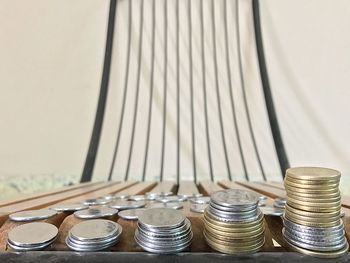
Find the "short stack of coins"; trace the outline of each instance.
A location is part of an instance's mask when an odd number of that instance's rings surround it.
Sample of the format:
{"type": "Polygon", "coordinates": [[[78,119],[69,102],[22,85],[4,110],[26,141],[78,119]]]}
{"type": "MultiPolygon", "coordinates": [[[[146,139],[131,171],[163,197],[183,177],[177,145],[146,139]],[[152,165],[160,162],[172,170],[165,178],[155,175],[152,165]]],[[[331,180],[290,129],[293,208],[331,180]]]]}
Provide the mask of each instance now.
{"type": "Polygon", "coordinates": [[[138,222],[138,227],[135,232],[135,240],[139,246],[143,248],[146,251],[153,253],[165,254],[181,252],[187,248],[191,243],[193,236],[190,221],[177,210],[169,208],[153,208],[145,210],[139,217],[138,222]]]}
{"type": "Polygon", "coordinates": [[[82,252],[87,251],[98,251],[107,249],[115,245],[119,241],[122,231],[122,227],[118,224],[110,220],[98,219],[94,219],[81,222],[72,227],[68,234],[66,239],[66,243],[69,248],[73,250],[82,252]]]}
{"type": "Polygon", "coordinates": [[[283,235],[285,242],[289,249],[309,255],[318,257],[329,258],[339,257],[347,253],[349,246],[345,237],[344,226],[341,217],[341,198],[339,190],[340,172],[335,170],[326,168],[304,167],[287,169],[284,183],[287,194],[287,201],[283,218],[284,222],[283,235]]]}
{"type": "Polygon", "coordinates": [[[213,249],[226,254],[251,254],[259,251],[264,244],[265,240],[264,235],[264,217],[258,206],[259,200],[259,196],[254,193],[242,190],[234,189],[229,189],[216,192],[211,195],[210,203],[204,214],[204,231],[203,233],[207,243],[213,249]]]}

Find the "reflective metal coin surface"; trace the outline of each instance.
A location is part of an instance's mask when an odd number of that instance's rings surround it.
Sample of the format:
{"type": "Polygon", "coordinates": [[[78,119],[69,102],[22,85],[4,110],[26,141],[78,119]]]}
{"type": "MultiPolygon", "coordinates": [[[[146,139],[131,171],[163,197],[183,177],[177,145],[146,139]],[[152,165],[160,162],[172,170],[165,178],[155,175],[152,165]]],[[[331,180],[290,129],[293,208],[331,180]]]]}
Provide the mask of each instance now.
{"type": "Polygon", "coordinates": [[[77,210],[74,214],[77,218],[86,219],[93,219],[98,218],[109,217],[117,214],[119,210],[107,207],[101,207],[103,206],[100,207],[96,207],[78,211],[77,210]]]}
{"type": "Polygon", "coordinates": [[[205,209],[207,208],[209,204],[192,204],[190,208],[190,211],[198,213],[204,213],[205,209]]]}
{"type": "Polygon", "coordinates": [[[144,195],[132,195],[131,197],[130,195],[128,199],[134,201],[142,201],[146,200],[146,196],[144,195]]]}
{"type": "Polygon", "coordinates": [[[58,233],[57,227],[51,224],[42,222],[33,222],[18,226],[14,228],[9,232],[8,237],[8,242],[9,246],[16,250],[22,251],[37,250],[44,248],[51,244],[55,239],[58,233]]]}
{"type": "Polygon", "coordinates": [[[173,228],[177,227],[183,223],[185,219],[183,215],[181,213],[174,209],[166,208],[153,208],[145,211],[139,218],[139,222],[144,226],[148,228],[173,228]]]}
{"type": "Polygon", "coordinates": [[[198,197],[190,199],[189,199],[191,203],[196,204],[209,204],[210,200],[210,197],[204,196],[200,197],[198,197]]]}
{"type": "Polygon", "coordinates": [[[253,206],[257,204],[259,200],[259,195],[255,194],[255,193],[242,190],[238,189],[228,189],[230,190],[226,190],[218,191],[216,192],[211,195],[211,201],[220,205],[228,207],[239,206],[253,206]]]}
{"type": "Polygon", "coordinates": [[[91,206],[102,205],[107,204],[111,201],[110,200],[103,198],[98,198],[94,199],[88,199],[82,202],[85,205],[91,206]]]}
{"type": "Polygon", "coordinates": [[[82,210],[90,208],[89,207],[85,205],[77,203],[78,204],[58,204],[51,207],[50,208],[50,209],[61,212],[70,212],[82,210]]]}
{"type": "Polygon", "coordinates": [[[260,207],[260,209],[264,215],[275,216],[282,216],[284,212],[284,209],[277,208],[271,207],[267,207],[267,206],[265,207],[260,207]]]}
{"type": "Polygon", "coordinates": [[[9,215],[10,220],[15,221],[28,221],[41,220],[49,218],[54,216],[58,213],[56,211],[48,209],[43,209],[39,210],[30,210],[18,212],[14,213],[9,215]]]}
{"type": "Polygon", "coordinates": [[[132,209],[120,211],[117,215],[123,219],[128,220],[138,220],[139,215],[140,215],[147,209],[141,208],[137,209],[132,209]]]}
{"type": "Polygon", "coordinates": [[[78,251],[98,251],[106,249],[114,245],[118,242],[122,232],[122,227],[118,224],[110,220],[98,219],[81,222],[71,228],[66,239],[67,246],[73,250],[78,251]]]}
{"type": "Polygon", "coordinates": [[[116,200],[109,204],[109,207],[114,208],[120,210],[130,209],[137,208],[141,208],[145,206],[146,204],[146,202],[144,201],[133,201],[121,199],[122,200],[116,200]]]}

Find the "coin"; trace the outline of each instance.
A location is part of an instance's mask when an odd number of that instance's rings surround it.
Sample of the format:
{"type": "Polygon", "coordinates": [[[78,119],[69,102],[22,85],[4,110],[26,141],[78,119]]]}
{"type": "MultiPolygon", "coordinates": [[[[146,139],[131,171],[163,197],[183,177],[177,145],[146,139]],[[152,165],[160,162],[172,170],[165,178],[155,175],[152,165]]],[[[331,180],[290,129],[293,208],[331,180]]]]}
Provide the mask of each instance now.
{"type": "Polygon", "coordinates": [[[135,209],[123,210],[118,213],[119,217],[126,220],[138,220],[139,215],[143,213],[146,209],[142,208],[138,208],[140,209],[135,209]]]}
{"type": "Polygon", "coordinates": [[[127,199],[134,201],[142,201],[146,200],[146,196],[144,195],[133,195],[131,196],[127,199]]]}
{"type": "Polygon", "coordinates": [[[315,167],[294,167],[296,168],[291,168],[287,169],[286,174],[289,177],[293,178],[297,180],[299,179],[306,180],[333,180],[340,179],[340,172],[336,170],[327,168],[315,167]]]}
{"type": "Polygon", "coordinates": [[[89,207],[85,205],[77,203],[78,204],[58,204],[51,207],[50,208],[50,209],[61,212],[71,212],[81,210],[88,209],[89,207]]]}
{"type": "Polygon", "coordinates": [[[256,206],[259,200],[259,195],[255,194],[255,193],[242,190],[238,189],[231,189],[227,190],[224,190],[218,191],[212,194],[211,197],[211,201],[218,204],[218,203],[222,206],[228,207],[245,206],[249,207],[254,206],[256,206]]]}
{"type": "Polygon", "coordinates": [[[121,210],[137,208],[141,208],[145,206],[146,205],[145,201],[131,201],[120,199],[122,200],[116,200],[109,204],[109,207],[121,210]]]}
{"type": "Polygon", "coordinates": [[[208,204],[210,201],[210,197],[204,196],[200,197],[198,197],[190,199],[189,200],[191,203],[196,204],[208,204]]]}
{"type": "Polygon", "coordinates": [[[155,199],[159,202],[165,203],[172,202],[182,202],[186,200],[186,198],[179,196],[160,196],[162,197],[158,197],[155,199]]]}
{"type": "Polygon", "coordinates": [[[260,209],[264,215],[275,216],[282,216],[284,212],[284,209],[277,208],[271,207],[260,207],[260,209]]]}
{"type": "Polygon", "coordinates": [[[93,219],[98,218],[109,217],[117,214],[119,210],[107,207],[94,207],[96,208],[91,208],[83,210],[77,211],[73,214],[78,218],[85,219],[93,219]]]}
{"type": "Polygon", "coordinates": [[[43,249],[53,243],[58,233],[57,227],[51,224],[43,222],[33,222],[31,223],[23,224],[16,227],[11,230],[8,234],[8,242],[9,246],[16,250],[22,251],[37,250],[43,249]]]}
{"type": "Polygon", "coordinates": [[[208,206],[208,204],[195,204],[195,203],[191,205],[190,210],[190,211],[198,213],[204,213],[205,210],[208,206]]]}
{"type": "Polygon", "coordinates": [[[88,199],[82,202],[84,205],[93,206],[98,205],[102,205],[106,204],[110,202],[111,201],[103,198],[97,198],[95,199],[88,199]]]}
{"type": "Polygon", "coordinates": [[[106,249],[114,245],[118,242],[122,232],[122,227],[118,224],[110,220],[98,219],[84,221],[72,227],[66,239],[67,246],[73,250],[78,251],[98,251],[106,249]]]}
{"type": "Polygon", "coordinates": [[[164,208],[152,208],[145,211],[139,216],[138,227],[135,232],[135,240],[137,244],[145,250],[152,253],[166,254],[169,253],[175,253],[185,250],[190,244],[193,237],[190,221],[184,217],[181,213],[174,209],[164,208]]]}
{"type": "Polygon", "coordinates": [[[57,213],[56,211],[48,209],[43,209],[39,210],[29,210],[17,212],[9,215],[10,220],[15,221],[30,221],[47,219],[56,215],[57,213]]]}

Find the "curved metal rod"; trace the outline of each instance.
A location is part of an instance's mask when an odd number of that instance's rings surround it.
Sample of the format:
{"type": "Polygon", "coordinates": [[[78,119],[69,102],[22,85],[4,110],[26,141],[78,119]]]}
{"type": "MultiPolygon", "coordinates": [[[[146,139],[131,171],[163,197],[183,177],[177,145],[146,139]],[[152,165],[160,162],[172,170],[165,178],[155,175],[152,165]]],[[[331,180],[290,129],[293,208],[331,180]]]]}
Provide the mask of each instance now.
{"type": "Polygon", "coordinates": [[[106,102],[108,93],[109,80],[111,64],[111,60],[113,47],[114,30],[116,13],[117,7],[117,0],[111,0],[109,8],[109,15],[108,19],[107,34],[105,52],[104,61],[100,91],[96,113],[94,123],[93,129],[87,154],[81,178],[81,182],[91,181],[93,171],[96,159],[101,133],[104,118],[106,102]]]}
{"type": "Polygon", "coordinates": [[[259,65],[260,73],[265,100],[265,104],[267,109],[269,120],[274,142],[274,144],[279,162],[282,175],[283,179],[285,174],[286,169],[290,167],[288,158],[285,149],[282,137],[279,126],[277,115],[275,109],[271,90],[269,80],[266,63],[262,35],[261,24],[259,2],[258,0],[253,0],[252,3],[253,17],[254,21],[255,39],[259,65]]]}

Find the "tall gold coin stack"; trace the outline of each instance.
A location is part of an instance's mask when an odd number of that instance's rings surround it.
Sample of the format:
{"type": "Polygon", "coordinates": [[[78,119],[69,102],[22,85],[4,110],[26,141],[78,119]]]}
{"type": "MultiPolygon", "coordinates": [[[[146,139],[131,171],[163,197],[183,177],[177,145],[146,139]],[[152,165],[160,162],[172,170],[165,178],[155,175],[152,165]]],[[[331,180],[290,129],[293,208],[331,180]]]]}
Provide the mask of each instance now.
{"type": "Polygon", "coordinates": [[[345,235],[343,223],[341,219],[341,198],[339,188],[340,176],[340,172],[332,169],[311,167],[299,167],[287,169],[284,183],[287,194],[287,201],[283,218],[284,223],[283,236],[287,246],[292,250],[316,257],[329,258],[339,257],[347,253],[349,248],[345,235]]]}
{"type": "Polygon", "coordinates": [[[264,228],[263,215],[258,206],[259,200],[259,196],[251,192],[235,189],[216,191],[213,195],[212,193],[209,205],[205,211],[204,216],[204,230],[203,234],[208,245],[217,251],[228,254],[248,254],[258,252],[264,243],[264,228]]]}

